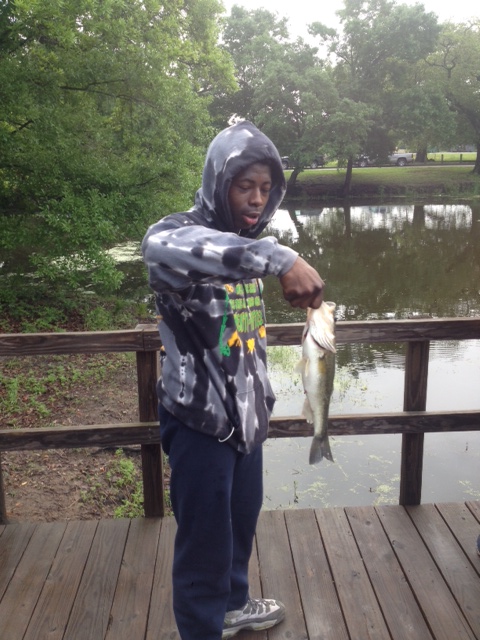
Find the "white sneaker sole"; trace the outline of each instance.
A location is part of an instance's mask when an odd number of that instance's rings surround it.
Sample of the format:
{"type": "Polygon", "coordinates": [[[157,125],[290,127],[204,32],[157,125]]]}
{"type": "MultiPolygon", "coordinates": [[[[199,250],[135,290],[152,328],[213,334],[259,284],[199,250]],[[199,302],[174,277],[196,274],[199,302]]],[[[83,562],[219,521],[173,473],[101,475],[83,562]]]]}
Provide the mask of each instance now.
{"type": "Polygon", "coordinates": [[[249,630],[256,631],[265,630],[270,628],[283,621],[284,617],[280,619],[267,621],[266,622],[250,623],[233,628],[224,630],[222,634],[222,640],[227,640],[233,637],[238,633],[243,630],[249,630]]]}

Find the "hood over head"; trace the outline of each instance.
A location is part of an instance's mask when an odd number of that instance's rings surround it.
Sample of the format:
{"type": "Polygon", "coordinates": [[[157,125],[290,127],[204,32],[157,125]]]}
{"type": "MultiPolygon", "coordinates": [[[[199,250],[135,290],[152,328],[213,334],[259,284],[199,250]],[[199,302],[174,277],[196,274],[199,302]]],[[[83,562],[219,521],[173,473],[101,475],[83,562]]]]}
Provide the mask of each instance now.
{"type": "Polygon", "coordinates": [[[239,235],[255,238],[261,233],[273,216],[285,195],[286,185],[280,156],[276,148],[269,138],[248,121],[242,121],[225,129],[214,138],[209,147],[203,171],[202,186],[197,192],[193,209],[207,216],[215,228],[223,231],[234,232],[233,221],[228,201],[228,194],[232,180],[236,175],[252,164],[260,162],[270,165],[272,177],[272,187],[269,195],[269,199],[257,224],[250,228],[241,231],[239,235]]]}

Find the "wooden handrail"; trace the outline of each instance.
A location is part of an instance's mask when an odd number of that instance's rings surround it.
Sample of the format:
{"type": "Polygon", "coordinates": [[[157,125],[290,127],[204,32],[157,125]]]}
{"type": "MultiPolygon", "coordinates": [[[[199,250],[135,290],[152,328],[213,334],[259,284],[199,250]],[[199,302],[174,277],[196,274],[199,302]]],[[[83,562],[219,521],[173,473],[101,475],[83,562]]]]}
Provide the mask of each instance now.
{"type": "MultiPolygon", "coordinates": [[[[0,356],[52,355],[60,354],[156,351],[161,346],[156,324],[142,324],[131,330],[88,332],[39,333],[23,334],[0,334],[0,356]]],[[[447,318],[443,319],[358,321],[339,321],[336,325],[336,336],[338,344],[347,343],[412,342],[430,340],[459,340],[480,339],[480,318],[447,318]]],[[[299,344],[303,328],[303,322],[289,324],[270,324],[266,327],[269,346],[282,346],[299,344]]]]}
{"type": "MultiPolygon", "coordinates": [[[[0,451],[141,444],[145,516],[160,516],[164,515],[164,497],[162,456],[159,437],[157,399],[155,389],[159,371],[158,354],[161,344],[155,324],[143,324],[131,330],[92,332],[39,333],[27,334],[0,334],[0,357],[38,356],[83,353],[136,352],[139,408],[139,423],[29,429],[0,429],[0,451]]],[[[404,411],[395,413],[330,416],[328,429],[334,435],[402,433],[402,452],[399,504],[420,504],[423,460],[423,436],[428,432],[465,431],[480,430],[480,411],[425,412],[428,375],[429,343],[435,340],[461,340],[480,339],[480,318],[448,318],[442,319],[371,321],[341,321],[336,324],[337,343],[374,343],[403,342],[407,344],[405,372],[404,411]]],[[[300,416],[271,418],[269,437],[312,436],[312,427],[300,416]]],[[[267,325],[268,346],[299,345],[304,323],[287,324],[267,325]]],[[[0,462],[0,523],[7,521],[0,462]]]]}
{"type": "MultiPolygon", "coordinates": [[[[117,423],[113,424],[64,426],[40,428],[21,428],[0,430],[0,451],[25,451],[68,448],[125,446],[137,444],[146,445],[160,444],[158,421],[150,422],[117,423]]],[[[329,433],[336,436],[351,435],[378,435],[399,434],[412,435],[428,433],[462,432],[480,430],[480,409],[462,412],[399,412],[372,414],[333,415],[329,417],[329,433]]],[[[269,429],[269,437],[281,438],[308,437],[313,436],[313,427],[301,416],[271,417],[269,429]]]]}

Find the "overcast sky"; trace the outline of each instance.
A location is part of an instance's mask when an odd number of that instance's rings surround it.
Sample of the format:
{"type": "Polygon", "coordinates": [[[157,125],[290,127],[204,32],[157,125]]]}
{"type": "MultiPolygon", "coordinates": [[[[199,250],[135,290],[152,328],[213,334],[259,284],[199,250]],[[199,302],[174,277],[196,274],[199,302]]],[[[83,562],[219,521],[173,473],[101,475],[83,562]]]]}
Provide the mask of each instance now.
{"type": "MultiPolygon", "coordinates": [[[[287,17],[289,21],[289,30],[292,37],[301,36],[308,39],[306,25],[312,22],[318,21],[334,28],[337,24],[336,12],[343,7],[343,0],[252,0],[222,0],[228,15],[232,6],[236,4],[250,10],[262,7],[272,12],[278,13],[279,17],[287,17]]],[[[452,20],[454,22],[462,22],[472,17],[480,17],[480,10],[476,5],[475,0],[424,0],[423,4],[426,10],[433,12],[439,17],[440,21],[452,20]]],[[[397,0],[397,4],[415,4],[415,0],[397,0]]]]}

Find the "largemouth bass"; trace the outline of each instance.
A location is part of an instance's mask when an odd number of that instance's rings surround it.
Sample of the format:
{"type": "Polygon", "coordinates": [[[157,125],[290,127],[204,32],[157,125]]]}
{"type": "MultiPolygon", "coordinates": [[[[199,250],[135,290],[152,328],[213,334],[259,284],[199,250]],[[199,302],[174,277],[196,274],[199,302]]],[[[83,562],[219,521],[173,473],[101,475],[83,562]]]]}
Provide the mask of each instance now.
{"type": "Polygon", "coordinates": [[[328,419],[330,399],[333,389],[335,370],[335,356],[336,352],[334,312],[336,307],[335,303],[324,301],[318,309],[308,309],[307,318],[302,337],[302,359],[297,368],[302,375],[303,384],[305,393],[305,400],[302,413],[308,422],[314,424],[314,436],[311,446],[309,458],[309,464],[319,463],[324,457],[334,462],[330,447],[328,436],[328,419]]]}

